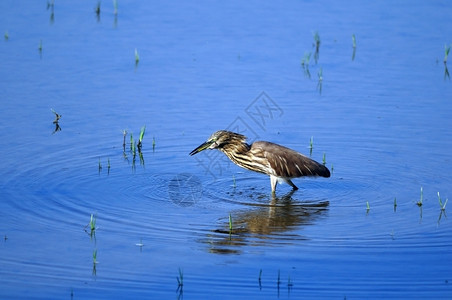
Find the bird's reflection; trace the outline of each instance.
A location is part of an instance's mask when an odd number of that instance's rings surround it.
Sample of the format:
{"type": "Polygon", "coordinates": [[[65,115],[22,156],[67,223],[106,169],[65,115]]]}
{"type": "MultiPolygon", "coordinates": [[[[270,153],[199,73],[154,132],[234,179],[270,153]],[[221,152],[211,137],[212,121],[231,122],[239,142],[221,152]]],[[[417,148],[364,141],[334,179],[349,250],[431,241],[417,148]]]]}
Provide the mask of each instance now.
{"type": "Polygon", "coordinates": [[[260,246],[268,244],[283,244],[306,239],[306,237],[302,236],[296,231],[301,226],[314,225],[316,220],[322,215],[326,213],[329,205],[329,201],[302,202],[292,198],[294,191],[291,192],[281,197],[269,196],[269,204],[261,204],[249,205],[246,209],[231,213],[232,224],[225,224],[218,228],[211,231],[203,242],[209,244],[209,251],[213,253],[228,254],[233,253],[237,254],[241,252],[240,246],[260,246]]]}

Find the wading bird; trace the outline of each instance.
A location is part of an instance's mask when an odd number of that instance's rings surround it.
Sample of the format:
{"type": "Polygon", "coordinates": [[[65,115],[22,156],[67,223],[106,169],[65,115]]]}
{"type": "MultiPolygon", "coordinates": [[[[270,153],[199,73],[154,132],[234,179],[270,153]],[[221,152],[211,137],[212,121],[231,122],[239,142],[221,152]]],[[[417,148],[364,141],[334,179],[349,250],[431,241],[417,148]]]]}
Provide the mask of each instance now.
{"type": "Polygon", "coordinates": [[[275,193],[277,183],[287,182],[294,190],[298,189],[290,179],[305,176],[315,176],[330,177],[330,172],[327,167],[293,150],[283,146],[269,142],[263,141],[256,141],[250,145],[246,143],[246,136],[237,133],[221,130],[212,134],[208,140],[193,150],[189,155],[193,155],[206,149],[218,149],[224,153],[229,159],[237,165],[246,169],[269,175],[271,180],[271,187],[272,193],[275,193]]]}

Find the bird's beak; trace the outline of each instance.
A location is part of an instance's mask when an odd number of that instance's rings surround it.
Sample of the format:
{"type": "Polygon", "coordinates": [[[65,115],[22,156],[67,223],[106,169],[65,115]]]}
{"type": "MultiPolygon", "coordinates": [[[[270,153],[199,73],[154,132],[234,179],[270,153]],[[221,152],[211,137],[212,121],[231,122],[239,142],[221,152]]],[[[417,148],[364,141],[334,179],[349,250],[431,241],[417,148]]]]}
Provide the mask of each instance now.
{"type": "Polygon", "coordinates": [[[191,156],[204,150],[210,147],[214,142],[214,141],[209,140],[211,141],[207,141],[196,148],[192,151],[191,151],[189,155],[191,155],[191,156]]]}

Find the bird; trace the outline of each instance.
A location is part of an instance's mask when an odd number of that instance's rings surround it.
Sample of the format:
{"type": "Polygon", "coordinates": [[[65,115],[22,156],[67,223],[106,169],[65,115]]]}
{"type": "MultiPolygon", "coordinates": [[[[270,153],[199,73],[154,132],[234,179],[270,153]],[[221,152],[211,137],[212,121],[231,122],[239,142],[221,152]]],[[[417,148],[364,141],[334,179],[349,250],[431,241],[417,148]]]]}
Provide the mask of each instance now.
{"type": "Polygon", "coordinates": [[[217,149],[224,153],[232,162],[241,167],[249,170],[265,174],[270,176],[271,190],[272,194],[275,194],[277,183],[287,183],[295,190],[299,189],[292,181],[293,178],[305,176],[313,176],[330,177],[330,172],[327,167],[296,151],[291,149],[271,142],[263,141],[256,141],[251,144],[246,143],[247,137],[241,134],[225,130],[220,130],[213,133],[206,142],[203,143],[188,154],[192,156],[206,149],[217,149]]]}

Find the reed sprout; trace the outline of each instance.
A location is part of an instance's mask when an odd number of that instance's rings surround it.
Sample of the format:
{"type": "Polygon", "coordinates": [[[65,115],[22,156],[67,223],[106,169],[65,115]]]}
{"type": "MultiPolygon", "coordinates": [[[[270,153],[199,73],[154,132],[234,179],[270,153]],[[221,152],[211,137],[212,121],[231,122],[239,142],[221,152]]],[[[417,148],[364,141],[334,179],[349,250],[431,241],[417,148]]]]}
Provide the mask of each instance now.
{"type": "Polygon", "coordinates": [[[322,161],[323,165],[326,165],[326,153],[323,153],[323,156],[322,161]]]}
{"type": "Polygon", "coordinates": [[[444,211],[446,207],[448,201],[448,197],[444,203],[443,203],[439,192],[437,192],[439,204],[442,211],[444,211]]]}
{"type": "Polygon", "coordinates": [[[184,283],[183,280],[184,282],[184,277],[183,270],[180,268],[178,269],[179,275],[180,276],[176,277],[178,284],[178,289],[181,289],[183,287],[184,283]]]}
{"type": "Polygon", "coordinates": [[[96,6],[95,8],[95,12],[98,19],[99,19],[101,10],[101,1],[98,1],[96,6]]]}
{"type": "Polygon", "coordinates": [[[4,36],[4,38],[7,42],[9,40],[9,36],[8,31],[5,31],[4,36]]]}
{"type": "Polygon", "coordinates": [[[369,201],[366,201],[366,208],[367,214],[369,212],[370,208],[370,206],[369,201]]]}
{"type": "Polygon", "coordinates": [[[113,0],[114,13],[115,17],[118,13],[118,2],[117,0],[113,0]]]}
{"type": "Polygon", "coordinates": [[[311,52],[305,52],[301,62],[302,66],[308,68],[310,62],[311,56],[311,52]]]}
{"type": "Polygon", "coordinates": [[[352,34],[352,44],[353,48],[356,48],[356,38],[355,34],[352,34]]]}
{"type": "Polygon", "coordinates": [[[139,54],[137,50],[137,48],[135,48],[135,64],[138,65],[140,59],[139,54]]]}
{"type": "Polygon", "coordinates": [[[445,51],[444,64],[446,64],[448,59],[448,57],[451,47],[450,45],[445,45],[445,51]]]}
{"type": "Polygon", "coordinates": [[[41,39],[39,44],[38,47],[39,52],[42,52],[43,48],[42,39],[41,39]]]}
{"type": "Polygon", "coordinates": [[[416,203],[420,208],[423,204],[423,187],[421,187],[420,190],[420,198],[418,202],[416,203]]]}
{"type": "Polygon", "coordinates": [[[97,250],[96,248],[93,252],[93,264],[98,264],[99,263],[97,259],[97,250]]]}
{"type": "Polygon", "coordinates": [[[230,213],[229,215],[229,230],[231,234],[232,232],[233,228],[232,221],[232,217],[230,213]]]}

